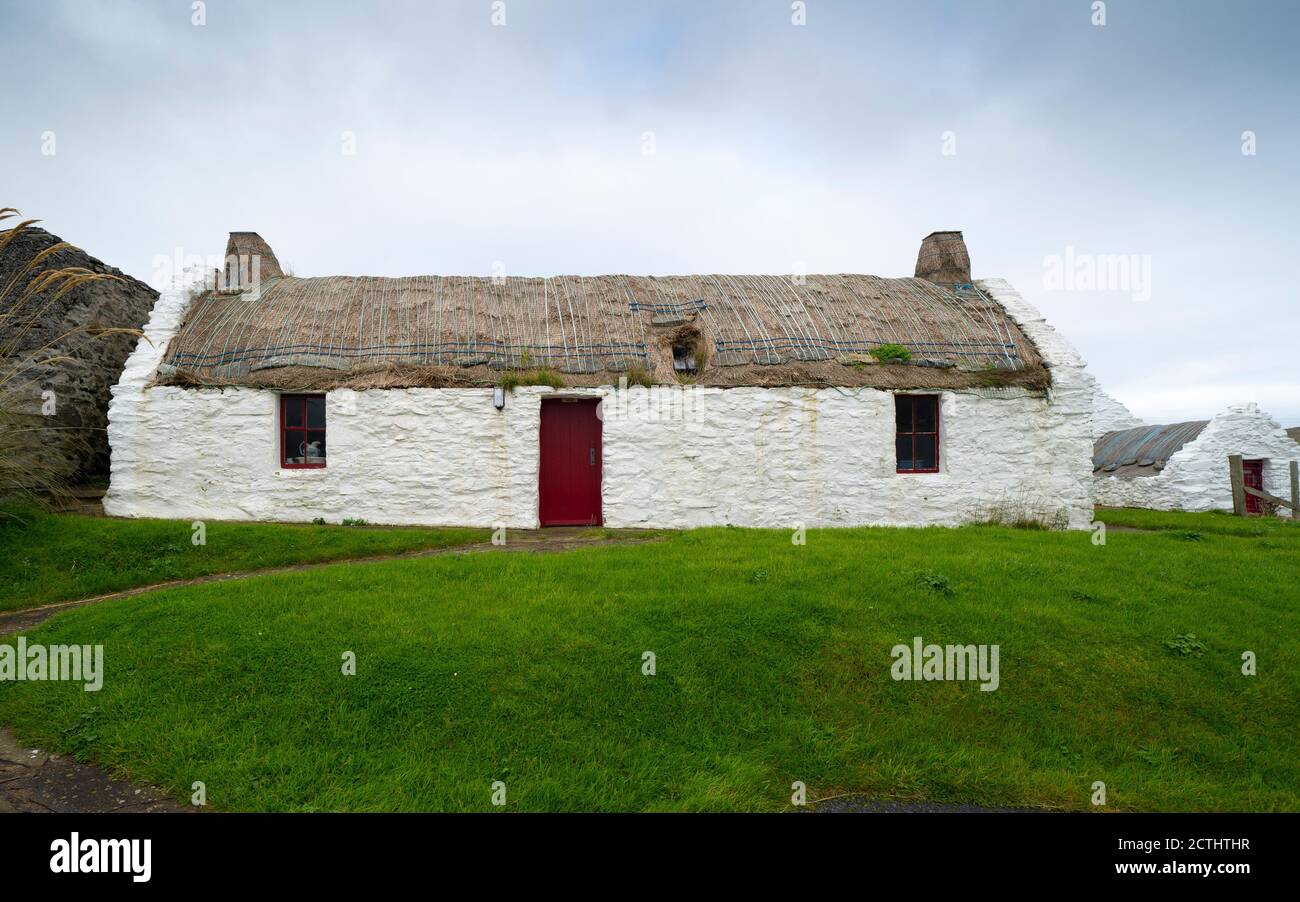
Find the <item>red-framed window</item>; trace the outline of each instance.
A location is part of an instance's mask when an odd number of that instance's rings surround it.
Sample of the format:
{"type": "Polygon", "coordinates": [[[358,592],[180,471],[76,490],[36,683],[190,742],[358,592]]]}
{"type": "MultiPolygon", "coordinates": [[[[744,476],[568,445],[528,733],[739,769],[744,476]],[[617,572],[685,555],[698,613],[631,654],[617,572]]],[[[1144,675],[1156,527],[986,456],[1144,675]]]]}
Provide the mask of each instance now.
{"type": "Polygon", "coordinates": [[[324,395],[282,395],[279,400],[280,408],[280,443],[282,468],[322,468],[326,466],[326,404],[324,395]]]}
{"type": "Polygon", "coordinates": [[[933,395],[896,395],[896,449],[897,473],[939,473],[939,398],[933,395]]]}

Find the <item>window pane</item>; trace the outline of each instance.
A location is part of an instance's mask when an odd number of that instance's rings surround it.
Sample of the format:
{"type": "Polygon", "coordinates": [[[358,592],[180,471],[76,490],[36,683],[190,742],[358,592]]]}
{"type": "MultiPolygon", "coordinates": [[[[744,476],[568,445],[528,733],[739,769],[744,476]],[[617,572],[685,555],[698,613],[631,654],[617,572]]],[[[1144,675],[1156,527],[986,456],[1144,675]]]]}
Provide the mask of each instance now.
{"type": "Polygon", "coordinates": [[[303,403],[301,398],[282,398],[281,401],[284,411],[284,425],[291,427],[301,427],[303,424],[303,403]]]}
{"type": "Polygon", "coordinates": [[[324,463],[326,456],[325,430],[311,430],[306,433],[306,443],[305,450],[308,463],[324,463]]]}
{"type": "Polygon", "coordinates": [[[913,399],[909,397],[896,396],[896,431],[900,433],[913,431],[912,424],[912,419],[913,399]]]}
{"type": "Polygon", "coordinates": [[[901,435],[896,438],[897,469],[904,470],[914,469],[912,457],[912,437],[909,435],[901,435]]]}
{"type": "Polygon", "coordinates": [[[283,462],[287,464],[300,464],[305,462],[305,448],[304,441],[305,433],[301,430],[286,429],[283,433],[283,462]]]}
{"type": "Polygon", "coordinates": [[[914,469],[936,469],[936,440],[934,435],[919,435],[915,436],[914,453],[914,469]]]}
{"type": "Polygon", "coordinates": [[[318,429],[325,429],[325,399],[322,397],[314,397],[306,399],[307,415],[307,424],[309,428],[318,429]]]}
{"type": "Polygon", "coordinates": [[[934,432],[937,418],[937,398],[933,397],[915,398],[915,432],[934,432]]]}

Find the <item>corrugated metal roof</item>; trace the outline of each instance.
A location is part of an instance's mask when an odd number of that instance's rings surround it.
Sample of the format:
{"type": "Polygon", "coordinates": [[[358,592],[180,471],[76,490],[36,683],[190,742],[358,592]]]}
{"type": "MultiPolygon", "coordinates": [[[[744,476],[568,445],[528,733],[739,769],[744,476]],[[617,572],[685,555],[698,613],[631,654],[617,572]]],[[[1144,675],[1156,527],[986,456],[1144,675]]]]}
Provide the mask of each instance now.
{"type": "Polygon", "coordinates": [[[1113,472],[1122,468],[1136,467],[1147,469],[1147,473],[1134,474],[1130,471],[1123,475],[1152,475],[1164,466],[1171,456],[1199,435],[1209,420],[1173,424],[1135,427],[1130,429],[1107,433],[1095,442],[1093,459],[1094,471],[1113,472]]]}

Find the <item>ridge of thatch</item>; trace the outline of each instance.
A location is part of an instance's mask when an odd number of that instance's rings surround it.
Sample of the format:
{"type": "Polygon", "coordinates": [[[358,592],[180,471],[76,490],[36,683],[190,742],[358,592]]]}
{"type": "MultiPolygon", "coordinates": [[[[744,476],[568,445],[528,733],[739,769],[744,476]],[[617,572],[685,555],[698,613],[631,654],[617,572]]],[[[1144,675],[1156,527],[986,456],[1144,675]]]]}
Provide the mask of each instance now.
{"type": "Polygon", "coordinates": [[[195,299],[168,350],[163,381],[189,385],[243,385],[272,388],[391,387],[493,384],[506,369],[553,368],[571,385],[610,384],[630,370],[661,384],[682,381],[718,386],[815,384],[896,388],[1047,387],[1051,381],[1033,345],[999,305],[976,285],[942,286],[920,279],[840,274],[796,277],[717,275],[638,277],[628,275],[488,278],[454,276],[271,278],[249,293],[209,291],[195,299]],[[869,352],[886,344],[901,344],[912,353],[909,363],[877,364],[869,352]],[[704,370],[680,377],[673,367],[673,345],[686,345],[704,370]]]}

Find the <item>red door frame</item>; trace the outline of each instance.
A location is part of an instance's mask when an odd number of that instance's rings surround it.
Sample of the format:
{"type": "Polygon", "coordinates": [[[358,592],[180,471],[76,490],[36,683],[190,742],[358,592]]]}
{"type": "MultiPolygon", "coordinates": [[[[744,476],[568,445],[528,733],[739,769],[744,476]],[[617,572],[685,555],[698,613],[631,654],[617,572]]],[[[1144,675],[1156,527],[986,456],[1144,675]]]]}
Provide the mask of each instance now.
{"type": "MultiPolygon", "coordinates": [[[[1246,487],[1264,491],[1263,480],[1263,459],[1242,460],[1243,474],[1243,482],[1246,487]]],[[[1262,513],[1261,499],[1256,496],[1247,493],[1245,497],[1246,503],[1246,513],[1249,515],[1262,513]]]]}
{"type": "Polygon", "coordinates": [[[597,526],[603,523],[601,488],[603,465],[602,431],[597,399],[544,399],[541,403],[541,419],[539,427],[539,520],[541,526],[597,526]]]}

